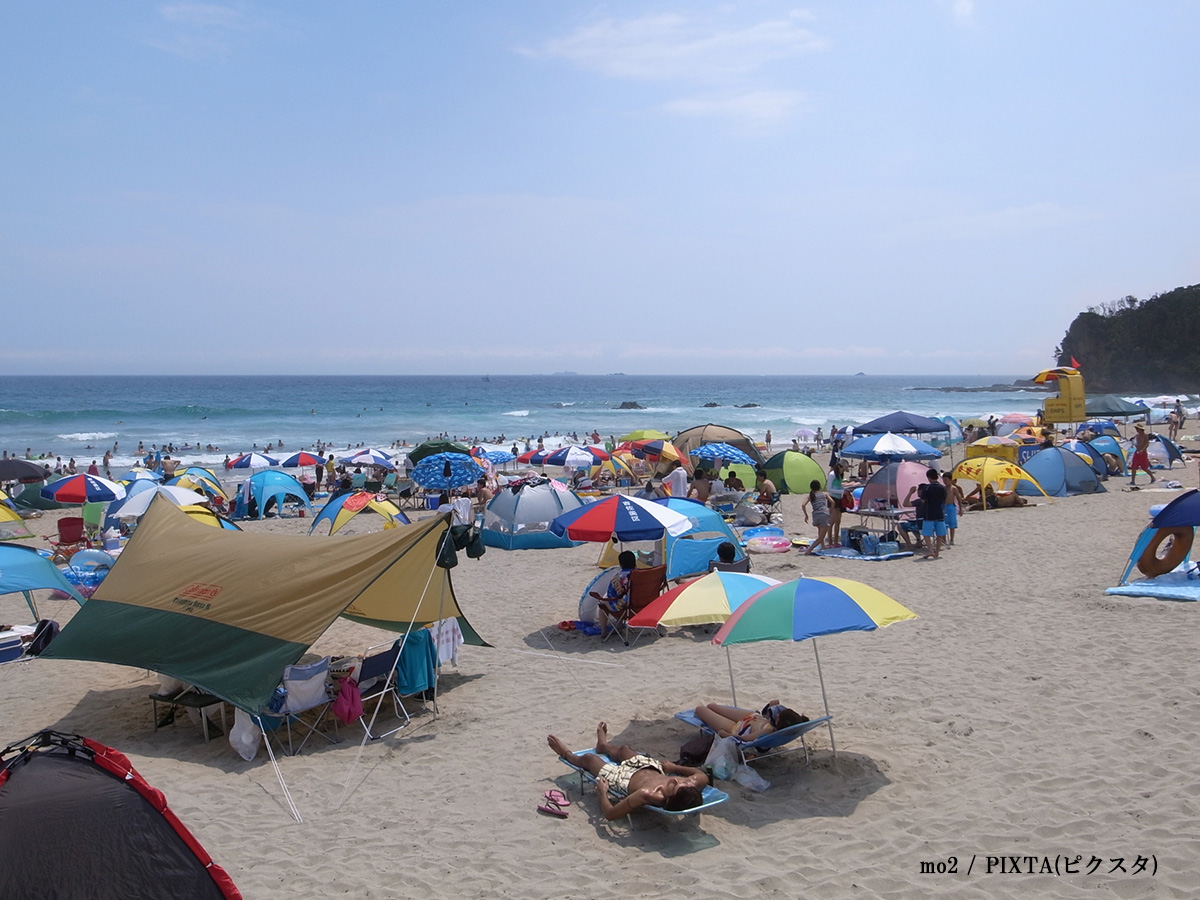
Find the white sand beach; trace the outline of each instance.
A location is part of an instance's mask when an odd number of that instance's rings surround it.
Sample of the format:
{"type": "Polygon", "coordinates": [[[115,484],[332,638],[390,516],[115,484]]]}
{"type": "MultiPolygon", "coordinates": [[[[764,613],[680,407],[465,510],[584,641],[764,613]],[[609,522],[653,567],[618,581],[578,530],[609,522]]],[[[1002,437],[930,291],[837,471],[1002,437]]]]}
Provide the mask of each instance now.
{"type": "MultiPolygon", "coordinates": [[[[859,562],[784,554],[755,556],[755,571],[785,579],[802,574],[843,576],[878,587],[920,616],[879,631],[822,637],[819,647],[838,748],[834,758],[825,730],[812,732],[813,762],[799,752],[764,761],[757,768],[772,784],[763,794],[722,782],[732,800],[710,812],[675,822],[643,811],[609,824],[546,745],[548,731],[579,748],[592,746],[600,719],[619,740],[673,760],[692,731],[672,716],[704,700],[729,701],[727,657],[698,627],[644,638],[631,648],[555,627],[575,615],[581,590],[595,572],[596,548],[488,553],[478,561],[462,557],[452,576],[461,607],[491,648],[463,647],[459,667],[442,673],[439,714],[358,752],[358,729],[342,728],[342,743],[310,745],[281,765],[305,822],[293,822],[265,754],[244,763],[222,738],[205,744],[198,725],[184,720],[155,731],[147,694],[157,686],[153,674],[102,664],[41,659],[0,669],[5,743],[47,727],[89,736],[126,753],[249,898],[321,897],[534,898],[740,897],[907,898],[931,894],[960,897],[1195,898],[1200,892],[1200,755],[1195,748],[1200,711],[1200,605],[1103,595],[1117,581],[1150,506],[1175,495],[1158,491],[1127,492],[1113,479],[1109,493],[963,516],[957,544],[936,561],[859,562]],[[573,801],[565,821],[536,814],[543,791],[565,789],[573,801]],[[956,873],[922,873],[922,863],[943,863],[956,873]],[[1045,859],[1060,875],[1039,874],[1045,859]]],[[[810,642],[745,644],[731,650],[740,701],[759,704],[775,696],[813,717],[822,709],[810,642]]],[[[387,635],[341,620],[313,648],[317,654],[357,653],[387,635]]],[[[244,524],[247,529],[306,532],[310,519],[285,518],[244,524]]],[[[785,500],[786,529],[805,535],[797,496],[785,500]]],[[[66,622],[74,603],[44,604],[44,614],[66,622]]],[[[53,533],[53,512],[30,523],[40,533],[53,533]]],[[[20,598],[7,597],[1,615],[21,615],[20,598]]],[[[1173,475],[1191,487],[1195,473],[1177,468],[1173,475]]]]}

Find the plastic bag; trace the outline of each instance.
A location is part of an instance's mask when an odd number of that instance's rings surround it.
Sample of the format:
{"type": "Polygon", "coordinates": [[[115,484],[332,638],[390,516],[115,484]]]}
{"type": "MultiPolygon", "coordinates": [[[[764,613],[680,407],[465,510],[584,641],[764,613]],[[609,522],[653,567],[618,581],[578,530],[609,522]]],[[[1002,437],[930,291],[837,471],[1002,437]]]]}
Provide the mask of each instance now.
{"type": "Polygon", "coordinates": [[[704,766],[712,771],[714,777],[720,780],[728,780],[732,778],[739,765],[739,756],[736,746],[736,739],[732,737],[727,737],[714,740],[711,748],[705,760],[704,766]]]}
{"type": "Polygon", "coordinates": [[[235,710],[235,722],[229,733],[229,741],[231,746],[244,760],[249,761],[253,760],[257,753],[262,732],[249,714],[239,708],[235,710]]]}
{"type": "Polygon", "coordinates": [[[770,786],[770,782],[764,779],[748,765],[743,764],[738,767],[733,776],[733,780],[750,790],[760,792],[767,790],[770,786]]]}

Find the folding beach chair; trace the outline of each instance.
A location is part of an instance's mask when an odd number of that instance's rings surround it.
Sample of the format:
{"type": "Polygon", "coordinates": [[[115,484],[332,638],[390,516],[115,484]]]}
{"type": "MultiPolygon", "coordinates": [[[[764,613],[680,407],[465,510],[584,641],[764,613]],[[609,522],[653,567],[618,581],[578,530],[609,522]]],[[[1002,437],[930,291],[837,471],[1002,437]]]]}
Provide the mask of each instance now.
{"type": "MultiPolygon", "coordinates": [[[[810,761],[811,755],[804,736],[815,728],[826,725],[832,730],[831,717],[827,715],[765,734],[752,741],[745,741],[735,738],[735,743],[742,763],[748,763],[802,748],[805,753],[806,766],[810,761]],[[798,739],[801,747],[787,747],[798,739]]],[[[714,733],[712,729],[695,715],[693,709],[677,712],[674,717],[707,733],[714,733]]]]}
{"type": "Polygon", "coordinates": [[[713,560],[708,563],[708,571],[725,571],[739,573],[749,573],[751,569],[751,559],[749,555],[745,555],[742,559],[727,563],[717,560],[713,560]]]}
{"type": "Polygon", "coordinates": [[[278,719],[287,736],[288,755],[296,755],[301,751],[309,738],[317,734],[334,744],[338,739],[318,730],[332,701],[328,686],[330,658],[328,656],[316,662],[303,665],[293,665],[285,667],[281,684],[280,703],[270,705],[264,712],[264,716],[278,719]],[[304,736],[298,746],[294,746],[293,727],[304,736]],[[302,714],[311,712],[307,719],[302,714]]]}
{"type": "Polygon", "coordinates": [[[763,504],[763,511],[768,517],[772,514],[777,513],[782,514],[783,510],[782,503],[782,492],[777,491],[772,496],[769,501],[763,504]]]}
{"type": "Polygon", "coordinates": [[[403,644],[403,640],[396,640],[391,645],[381,644],[367,649],[366,654],[381,647],[389,648],[372,655],[366,655],[358,672],[358,679],[364,713],[359,718],[368,739],[377,740],[395,733],[408,726],[411,720],[399,694],[396,672],[403,644]],[[388,731],[377,733],[373,731],[377,719],[385,701],[391,699],[393,712],[402,723],[388,731]],[[370,721],[367,720],[368,704],[374,700],[374,708],[370,713],[370,721]]]}
{"type": "Polygon", "coordinates": [[[57,524],[57,540],[47,536],[53,550],[53,560],[56,564],[68,562],[73,555],[81,549],[90,548],[91,544],[85,534],[85,523],[83,517],[71,516],[65,516],[58,519],[57,524]]]}
{"type": "MultiPolygon", "coordinates": [[[[614,633],[619,633],[625,646],[630,646],[630,632],[629,619],[647,606],[667,588],[666,576],[667,566],[659,566],[632,570],[630,574],[630,585],[626,604],[621,610],[615,628],[602,640],[606,641],[614,633]]],[[[602,594],[593,591],[589,594],[599,602],[606,600],[602,594]]],[[[657,626],[646,626],[653,630],[657,631],[657,626]]]]}
{"type": "MultiPolygon", "coordinates": [[[[729,795],[709,784],[702,790],[702,804],[687,810],[675,811],[648,805],[640,808],[659,815],[674,818],[682,817],[694,814],[699,814],[729,800],[729,795]]],[[[578,773],[580,778],[580,793],[584,793],[586,784],[594,784],[596,780],[594,775],[586,770],[574,765],[564,758],[558,757],[561,762],[578,773]]],[[[594,753],[609,763],[616,763],[616,761],[592,748],[572,752],[576,755],[594,753]]],[[[619,802],[626,795],[610,787],[609,796],[615,801],[619,802]]]]}

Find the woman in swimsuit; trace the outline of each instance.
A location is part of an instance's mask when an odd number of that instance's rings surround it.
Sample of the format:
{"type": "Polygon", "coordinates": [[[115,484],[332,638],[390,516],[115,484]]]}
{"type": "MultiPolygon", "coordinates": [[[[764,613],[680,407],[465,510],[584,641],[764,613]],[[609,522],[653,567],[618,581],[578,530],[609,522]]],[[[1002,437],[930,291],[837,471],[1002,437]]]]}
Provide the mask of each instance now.
{"type": "Polygon", "coordinates": [[[735,737],[744,742],[751,742],[762,736],[783,728],[804,722],[808,719],[783,705],[776,699],[768,702],[761,711],[757,711],[711,703],[696,707],[693,713],[720,737],[735,737]]]}

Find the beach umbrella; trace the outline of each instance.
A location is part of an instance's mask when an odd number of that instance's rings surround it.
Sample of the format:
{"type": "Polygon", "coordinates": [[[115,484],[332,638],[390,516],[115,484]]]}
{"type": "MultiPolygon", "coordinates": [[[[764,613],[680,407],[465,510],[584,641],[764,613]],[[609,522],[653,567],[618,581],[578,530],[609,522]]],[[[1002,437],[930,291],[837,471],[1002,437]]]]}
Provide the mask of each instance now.
{"type": "Polygon", "coordinates": [[[441,453],[425,457],[410,471],[410,479],[422,487],[444,490],[450,490],[476,483],[485,473],[478,462],[467,453],[441,453]]]}
{"type": "Polygon", "coordinates": [[[86,502],[104,502],[122,499],[126,496],[126,487],[101,477],[84,474],[78,474],[66,477],[43,487],[40,492],[42,497],[62,503],[79,504],[86,502]]]}
{"type": "MultiPolygon", "coordinates": [[[[836,577],[802,577],[763,590],[741,603],[713,637],[712,643],[728,648],[736,644],[764,641],[801,641],[813,638],[813,647],[826,715],[830,715],[815,637],[849,631],[872,631],[900,621],[916,618],[916,614],[880,591],[863,583],[836,577]]],[[[737,704],[731,661],[729,662],[733,705],[737,704]]],[[[832,726],[830,721],[829,729],[831,746],[834,750],[832,726]]]]}
{"type": "Polygon", "coordinates": [[[971,442],[970,446],[984,447],[995,446],[1020,446],[1020,442],[1008,436],[987,436],[971,442]]]}
{"type": "Polygon", "coordinates": [[[727,463],[750,465],[755,465],[755,460],[743,451],[726,443],[719,442],[702,445],[688,452],[692,458],[710,461],[718,460],[727,463]]]}
{"type": "Polygon", "coordinates": [[[631,432],[618,438],[618,440],[623,442],[627,441],[631,442],[636,441],[662,439],[669,439],[671,436],[655,429],[639,429],[631,432]]]}
{"type": "Polygon", "coordinates": [[[613,538],[622,542],[660,539],[666,533],[676,537],[691,529],[692,524],[688,517],[663,505],[629,496],[615,495],[561,515],[550,522],[550,530],[555,534],[579,541],[606,542],[613,538]]]}
{"type": "Polygon", "coordinates": [[[340,458],[346,466],[376,466],[391,469],[395,467],[392,457],[383,451],[373,448],[368,448],[358,451],[349,456],[340,458]]]}
{"type": "Polygon", "coordinates": [[[120,506],[109,511],[109,515],[121,518],[138,518],[145,514],[155,496],[162,495],[177,506],[189,506],[203,504],[206,500],[204,494],[173,485],[155,485],[148,489],[140,491],[126,498],[120,506]]]}
{"type": "Polygon", "coordinates": [[[794,432],[794,436],[799,439],[807,440],[813,438],[815,438],[816,434],[815,430],[805,427],[800,427],[794,432]]]}
{"type": "Polygon", "coordinates": [[[722,623],[747,599],[768,587],[779,584],[778,580],[761,575],[726,571],[714,571],[697,579],[686,582],[661,595],[632,617],[629,625],[636,627],[674,626],[722,623]]]}
{"type": "Polygon", "coordinates": [[[687,455],[669,440],[655,439],[635,441],[632,444],[632,451],[635,456],[655,462],[667,462],[678,461],[686,468],[691,469],[692,465],[687,455]]]}
{"type": "Polygon", "coordinates": [[[169,480],[166,484],[197,492],[210,497],[220,496],[224,499],[228,499],[228,495],[220,483],[209,479],[192,474],[183,474],[169,480]]]}
{"type": "Polygon", "coordinates": [[[291,455],[280,463],[280,467],[289,467],[324,466],[326,462],[325,458],[311,453],[307,451],[300,451],[291,455]]]}
{"type": "Polygon", "coordinates": [[[1019,413],[1014,412],[1003,415],[997,421],[1004,424],[1033,424],[1034,420],[1033,416],[1029,414],[1019,413]]]}
{"type": "Polygon", "coordinates": [[[567,445],[556,450],[545,457],[543,465],[548,465],[568,467],[590,467],[610,458],[608,453],[597,447],[590,447],[571,445],[567,445]]]}
{"type": "Polygon", "coordinates": [[[937,419],[903,411],[898,411],[877,418],[855,427],[854,433],[859,435],[891,433],[898,434],[933,434],[950,431],[949,425],[937,419]]]}
{"type": "Polygon", "coordinates": [[[278,459],[256,452],[251,452],[242,455],[231,461],[229,468],[262,468],[275,467],[279,465],[278,459]]]}
{"type": "Polygon", "coordinates": [[[443,440],[431,440],[419,444],[408,453],[408,460],[414,464],[429,456],[442,453],[460,453],[469,456],[469,447],[459,442],[443,440]]]}
{"type": "Polygon", "coordinates": [[[483,456],[494,465],[499,466],[512,461],[517,458],[511,452],[504,450],[487,451],[483,456]]]}
{"type": "Polygon", "coordinates": [[[126,484],[144,480],[157,482],[162,480],[162,475],[158,472],[140,467],[136,467],[131,469],[117,480],[126,484]]]}
{"type": "Polygon", "coordinates": [[[0,482],[16,481],[22,483],[35,483],[45,480],[47,473],[45,467],[31,461],[14,457],[10,457],[0,460],[0,482]]]}
{"type": "Polygon", "coordinates": [[[874,434],[854,440],[841,451],[840,456],[848,458],[864,458],[877,461],[908,460],[930,460],[939,458],[943,455],[941,451],[922,441],[908,436],[886,432],[881,434],[874,434]]]}

